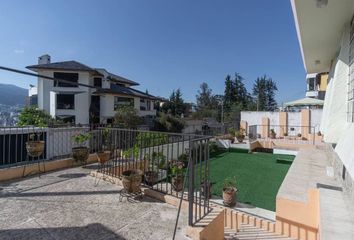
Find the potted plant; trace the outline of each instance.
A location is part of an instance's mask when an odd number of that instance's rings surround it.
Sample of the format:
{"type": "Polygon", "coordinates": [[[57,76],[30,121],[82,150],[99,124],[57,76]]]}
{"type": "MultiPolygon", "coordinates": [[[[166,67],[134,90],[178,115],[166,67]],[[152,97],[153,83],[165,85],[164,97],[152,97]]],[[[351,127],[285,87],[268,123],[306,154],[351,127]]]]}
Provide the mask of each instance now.
{"type": "Polygon", "coordinates": [[[321,131],[318,131],[317,134],[317,136],[322,136],[322,135],[321,131]]]}
{"type": "Polygon", "coordinates": [[[303,134],[299,133],[298,132],[297,137],[301,138],[303,136],[301,135],[303,134]]]}
{"type": "Polygon", "coordinates": [[[236,195],[237,191],[236,184],[236,179],[234,176],[233,178],[229,178],[225,179],[223,187],[223,201],[224,205],[229,206],[234,206],[236,203],[236,195]]]}
{"type": "Polygon", "coordinates": [[[245,135],[245,131],[242,127],[240,130],[235,132],[235,136],[238,142],[241,143],[244,141],[245,135]]]}
{"type": "Polygon", "coordinates": [[[111,139],[110,132],[108,128],[105,128],[102,132],[102,149],[99,150],[96,154],[97,154],[98,162],[101,164],[103,164],[109,160],[111,155],[111,139]]]}
{"type": "Polygon", "coordinates": [[[186,153],[182,153],[182,154],[178,156],[178,161],[184,162],[183,163],[183,167],[186,168],[188,167],[189,155],[186,153]]]}
{"type": "Polygon", "coordinates": [[[183,190],[184,180],[183,162],[179,161],[177,161],[173,163],[171,169],[171,184],[173,189],[178,192],[183,190]]]}
{"type": "Polygon", "coordinates": [[[29,156],[34,157],[38,157],[43,154],[45,145],[45,142],[40,140],[40,137],[41,133],[33,133],[29,135],[29,138],[30,140],[26,142],[26,149],[29,156]],[[37,139],[36,137],[37,135],[37,139]]]}
{"type": "Polygon", "coordinates": [[[90,139],[91,135],[90,133],[79,133],[72,136],[72,139],[75,143],[76,145],[77,146],[72,148],[73,158],[76,162],[79,162],[82,163],[87,161],[89,153],[89,148],[84,144],[90,139]]]}
{"type": "Polygon", "coordinates": [[[140,186],[142,179],[142,171],[138,169],[133,169],[131,170],[123,171],[122,176],[122,183],[125,190],[129,193],[137,193],[141,191],[140,186]]]}
{"type": "Polygon", "coordinates": [[[270,136],[273,140],[274,139],[276,138],[276,134],[274,129],[271,129],[270,132],[270,136]]]}

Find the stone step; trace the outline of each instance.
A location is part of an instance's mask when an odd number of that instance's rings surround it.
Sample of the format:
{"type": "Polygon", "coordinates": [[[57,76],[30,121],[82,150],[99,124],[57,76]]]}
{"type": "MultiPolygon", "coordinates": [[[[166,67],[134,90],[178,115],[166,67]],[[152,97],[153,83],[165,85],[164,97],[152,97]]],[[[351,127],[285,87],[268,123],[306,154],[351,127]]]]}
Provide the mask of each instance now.
{"type": "Polygon", "coordinates": [[[239,231],[226,227],[225,228],[225,240],[251,240],[255,239],[269,240],[273,239],[282,240],[292,240],[294,239],[290,238],[276,234],[277,233],[267,231],[267,230],[259,228],[249,224],[241,224],[239,230],[239,231]]]}

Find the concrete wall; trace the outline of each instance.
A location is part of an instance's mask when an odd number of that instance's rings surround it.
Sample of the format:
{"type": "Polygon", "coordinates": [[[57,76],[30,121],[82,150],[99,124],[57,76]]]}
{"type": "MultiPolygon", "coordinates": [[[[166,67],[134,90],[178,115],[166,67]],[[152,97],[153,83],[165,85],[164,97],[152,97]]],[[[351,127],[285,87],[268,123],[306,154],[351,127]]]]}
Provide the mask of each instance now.
{"type": "Polygon", "coordinates": [[[347,121],[347,86],[349,78],[349,64],[348,66],[349,58],[349,25],[347,25],[344,30],[341,42],[341,48],[338,57],[335,61],[329,74],[330,83],[327,88],[327,93],[325,98],[325,102],[323,112],[323,116],[321,124],[321,130],[324,134],[324,139],[326,142],[337,143],[341,137],[345,133],[348,126],[347,121]]]}
{"type": "MultiPolygon", "coordinates": [[[[263,125],[262,120],[264,118],[269,118],[270,129],[274,129],[277,134],[282,134],[280,130],[276,127],[271,125],[286,125],[290,127],[294,128],[293,132],[288,132],[290,136],[291,134],[295,135],[303,130],[299,126],[311,126],[316,128],[314,129],[309,129],[310,132],[316,133],[320,130],[320,126],[322,117],[322,109],[310,109],[310,116],[305,123],[302,119],[303,117],[300,112],[286,112],[287,116],[287,124],[284,124],[284,121],[280,121],[280,117],[281,113],[279,112],[273,112],[241,111],[241,122],[247,122],[247,126],[256,125],[263,125]]],[[[257,127],[257,133],[262,135],[262,127],[257,127]]]]}

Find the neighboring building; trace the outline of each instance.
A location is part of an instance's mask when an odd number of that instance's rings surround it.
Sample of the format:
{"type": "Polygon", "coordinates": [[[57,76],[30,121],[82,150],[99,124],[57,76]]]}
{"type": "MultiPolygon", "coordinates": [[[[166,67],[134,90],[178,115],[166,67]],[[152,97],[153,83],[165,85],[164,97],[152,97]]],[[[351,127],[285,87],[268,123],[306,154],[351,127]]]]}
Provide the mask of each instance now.
{"type": "Polygon", "coordinates": [[[306,78],[307,86],[306,93],[306,97],[320,99],[320,100],[324,100],[328,83],[328,72],[325,72],[321,73],[315,73],[307,74],[306,78]]]}
{"type": "Polygon", "coordinates": [[[28,94],[27,105],[32,106],[37,106],[38,104],[38,97],[37,93],[38,95],[37,87],[33,86],[35,85],[30,85],[29,87],[28,94]]]}
{"type": "Polygon", "coordinates": [[[27,66],[27,68],[41,75],[76,83],[85,84],[93,87],[74,85],[66,82],[49,80],[45,78],[39,77],[37,86],[38,94],[38,107],[46,111],[55,118],[60,119],[66,122],[71,122],[79,124],[98,123],[110,123],[120,106],[132,106],[137,109],[140,116],[156,116],[156,111],[154,108],[154,102],[159,99],[149,94],[131,88],[140,84],[136,82],[122,77],[109,72],[105,69],[99,68],[92,68],[76,61],[68,61],[51,63],[50,55],[42,55],[38,61],[38,65],[27,66]]]}

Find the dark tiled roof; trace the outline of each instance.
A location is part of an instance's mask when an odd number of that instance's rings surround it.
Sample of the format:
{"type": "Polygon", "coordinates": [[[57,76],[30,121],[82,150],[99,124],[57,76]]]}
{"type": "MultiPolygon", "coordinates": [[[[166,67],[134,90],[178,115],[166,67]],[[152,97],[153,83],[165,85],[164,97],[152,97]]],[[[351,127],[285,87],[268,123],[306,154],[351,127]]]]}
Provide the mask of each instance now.
{"type": "Polygon", "coordinates": [[[44,69],[63,70],[82,71],[86,71],[99,73],[96,70],[88,66],[76,61],[64,61],[62,62],[58,62],[46,64],[42,64],[27,66],[26,68],[30,69],[31,70],[44,69]]]}
{"type": "Polygon", "coordinates": [[[159,100],[159,98],[149,94],[147,94],[138,90],[127,87],[116,85],[118,84],[111,84],[111,88],[109,89],[103,89],[105,88],[99,89],[95,92],[92,94],[121,94],[125,95],[134,96],[142,98],[145,98],[153,100],[159,100]]]}
{"type": "Polygon", "coordinates": [[[117,82],[126,83],[133,86],[134,85],[138,85],[140,84],[136,82],[125,78],[118,75],[116,75],[105,70],[106,69],[95,68],[95,70],[99,72],[103,75],[103,71],[106,71],[108,74],[108,79],[110,79],[112,81],[117,82]]]}

